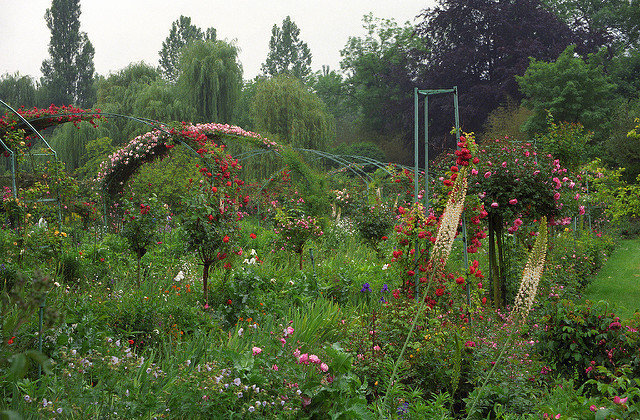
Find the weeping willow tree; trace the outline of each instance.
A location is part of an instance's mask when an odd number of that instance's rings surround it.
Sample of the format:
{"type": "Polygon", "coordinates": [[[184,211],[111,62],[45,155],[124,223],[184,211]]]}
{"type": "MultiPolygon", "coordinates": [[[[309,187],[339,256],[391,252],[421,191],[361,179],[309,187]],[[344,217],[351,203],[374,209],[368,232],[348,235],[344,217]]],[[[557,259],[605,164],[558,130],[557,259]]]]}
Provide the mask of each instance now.
{"type": "Polygon", "coordinates": [[[98,138],[107,137],[110,135],[109,130],[103,127],[93,127],[89,122],[80,122],[77,128],[72,124],[63,124],[55,128],[50,143],[53,148],[57,153],[59,158],[65,165],[67,171],[72,172],[86,164],[90,157],[87,153],[86,145],[90,142],[98,138]]]}
{"type": "Polygon", "coordinates": [[[242,66],[237,60],[238,51],[237,47],[226,42],[220,41],[195,41],[187,46],[183,52],[180,62],[180,74],[178,80],[178,87],[184,99],[184,103],[194,109],[196,121],[229,123],[233,121],[242,86],[242,66]]]}
{"type": "Polygon", "coordinates": [[[316,94],[308,90],[298,79],[284,75],[279,75],[268,79],[263,79],[257,82],[256,92],[251,108],[251,118],[256,131],[264,133],[276,134],[283,142],[300,148],[325,149],[335,137],[335,121],[333,116],[327,111],[326,106],[316,94]]]}

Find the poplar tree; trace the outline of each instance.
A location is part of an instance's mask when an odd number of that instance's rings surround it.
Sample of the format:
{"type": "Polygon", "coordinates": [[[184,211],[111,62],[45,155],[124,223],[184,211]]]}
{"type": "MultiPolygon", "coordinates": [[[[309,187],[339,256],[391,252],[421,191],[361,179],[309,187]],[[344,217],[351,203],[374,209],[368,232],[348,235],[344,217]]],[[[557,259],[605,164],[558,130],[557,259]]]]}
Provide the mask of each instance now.
{"type": "Polygon", "coordinates": [[[191,18],[181,15],[177,20],[172,23],[171,29],[169,35],[162,44],[162,48],[159,52],[160,58],[159,63],[163,77],[171,83],[175,83],[179,75],[179,63],[184,47],[191,42],[198,40],[216,41],[217,32],[215,28],[209,28],[204,32],[196,26],[191,24],[191,18]]]}
{"type": "Polygon", "coordinates": [[[49,45],[49,58],[43,61],[41,69],[42,73],[41,84],[44,90],[44,101],[58,105],[67,104],[74,104],[81,107],[90,107],[96,98],[93,84],[95,70],[93,62],[95,51],[85,32],[80,31],[80,23],[79,18],[81,13],[79,0],[53,0],[51,8],[47,9],[44,17],[48,28],[51,32],[51,39],[49,45]]]}
{"type": "Polygon", "coordinates": [[[311,54],[307,44],[299,39],[300,30],[288,15],[282,22],[282,29],[276,25],[273,26],[271,38],[269,42],[269,52],[265,62],[262,66],[262,72],[268,76],[272,76],[283,74],[292,76],[306,82],[311,74],[311,54]]]}

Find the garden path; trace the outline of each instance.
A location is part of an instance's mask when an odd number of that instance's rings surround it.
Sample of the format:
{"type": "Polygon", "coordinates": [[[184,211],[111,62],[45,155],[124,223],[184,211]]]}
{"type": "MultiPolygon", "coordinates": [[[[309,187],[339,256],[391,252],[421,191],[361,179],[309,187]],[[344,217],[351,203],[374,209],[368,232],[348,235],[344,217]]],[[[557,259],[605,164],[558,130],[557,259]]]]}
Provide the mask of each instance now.
{"type": "Polygon", "coordinates": [[[631,318],[635,310],[640,310],[640,239],[622,240],[619,245],[609,257],[605,264],[584,291],[583,298],[592,301],[606,300],[616,305],[617,309],[616,313],[620,318],[625,319],[631,318]]]}

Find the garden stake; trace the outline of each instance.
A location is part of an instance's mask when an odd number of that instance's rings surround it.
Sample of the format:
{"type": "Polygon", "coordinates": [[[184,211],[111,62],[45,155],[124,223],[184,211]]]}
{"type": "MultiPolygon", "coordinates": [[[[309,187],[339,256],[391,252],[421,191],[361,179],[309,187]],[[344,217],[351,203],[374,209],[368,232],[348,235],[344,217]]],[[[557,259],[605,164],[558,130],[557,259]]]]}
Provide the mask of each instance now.
{"type": "MultiPolygon", "coordinates": [[[[39,326],[38,345],[38,349],[41,354],[42,352],[42,345],[43,323],[43,312],[45,305],[46,297],[44,297],[40,303],[39,308],[39,326]]],[[[42,366],[43,365],[39,364],[38,369],[38,378],[42,377],[41,376],[42,370],[42,366]]]]}

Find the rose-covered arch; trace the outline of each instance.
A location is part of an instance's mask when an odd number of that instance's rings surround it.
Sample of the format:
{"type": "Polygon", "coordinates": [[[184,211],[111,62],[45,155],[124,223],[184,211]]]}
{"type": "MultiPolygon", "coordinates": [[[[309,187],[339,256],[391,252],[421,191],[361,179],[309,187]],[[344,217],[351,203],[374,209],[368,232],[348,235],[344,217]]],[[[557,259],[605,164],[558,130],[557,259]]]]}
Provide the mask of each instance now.
{"type": "Polygon", "coordinates": [[[52,105],[46,109],[32,108],[26,109],[22,107],[17,110],[0,100],[0,105],[9,111],[0,116],[0,157],[6,160],[7,167],[10,171],[10,176],[1,182],[3,191],[3,201],[12,200],[17,204],[25,205],[25,201],[19,201],[18,192],[20,188],[27,188],[26,194],[30,196],[30,202],[56,202],[60,205],[60,197],[68,188],[68,180],[64,173],[62,164],[58,160],[56,153],[38,131],[64,123],[73,123],[77,128],[81,121],[87,121],[95,127],[97,120],[101,118],[100,110],[82,109],[71,106],[59,106],[52,105]],[[25,172],[30,172],[31,176],[25,176],[25,172]]]}
{"type": "Polygon", "coordinates": [[[111,155],[100,167],[97,179],[104,192],[113,197],[122,191],[128,180],[145,164],[168,155],[177,144],[185,145],[204,158],[208,156],[215,158],[224,153],[225,142],[232,140],[245,142],[259,148],[275,151],[282,149],[280,145],[257,134],[232,125],[215,123],[192,124],[183,122],[179,127],[162,125],[158,128],[137,137],[111,155]]]}

